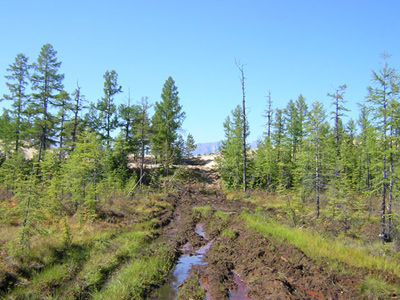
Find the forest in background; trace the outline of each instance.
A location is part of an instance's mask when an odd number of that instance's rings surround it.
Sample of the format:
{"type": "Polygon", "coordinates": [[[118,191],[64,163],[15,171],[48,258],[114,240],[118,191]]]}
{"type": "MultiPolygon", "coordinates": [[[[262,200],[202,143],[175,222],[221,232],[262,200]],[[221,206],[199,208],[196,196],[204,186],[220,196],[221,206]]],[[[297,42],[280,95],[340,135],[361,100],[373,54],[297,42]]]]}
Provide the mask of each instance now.
{"type": "MultiPolygon", "coordinates": [[[[57,53],[49,43],[42,47],[36,62],[30,64],[25,54],[18,54],[6,71],[6,84],[9,91],[2,99],[10,104],[0,117],[0,215],[3,240],[0,279],[11,282],[13,271],[30,280],[56,262],[68,263],[73,259],[78,266],[88,257],[82,251],[89,251],[96,233],[107,234],[97,221],[113,222],[121,217],[130,220],[122,234],[124,242],[143,245],[155,238],[154,227],[161,226],[155,221],[160,211],[171,205],[159,201],[165,194],[165,178],[177,178],[190,183],[190,173],[175,167],[177,163],[184,163],[195,148],[194,137],[189,133],[185,141],[181,132],[185,114],[179,102],[178,90],[172,77],[167,78],[162,88],[161,100],[154,103],[154,115],[148,115],[151,105],[145,96],[135,105],[129,96],[127,103],[115,106],[115,97],[122,92],[117,73],[113,70],[104,72],[104,96],[95,103],[86,100],[79,84],[74,91],[65,91],[57,53]],[[145,159],[148,154],[153,156],[157,163],[153,169],[146,168],[145,159]],[[135,159],[135,168],[128,168],[129,157],[135,159]],[[50,236],[56,237],[54,241],[48,242],[50,236]],[[79,252],[79,259],[72,257],[79,252]],[[133,233],[139,229],[138,237],[133,233]]],[[[256,150],[251,150],[246,140],[250,129],[245,116],[245,87],[243,66],[238,65],[242,76],[243,106],[237,106],[223,123],[225,137],[217,157],[217,169],[228,199],[233,201],[239,197],[258,205],[260,211],[265,210],[274,212],[274,218],[294,228],[310,227],[333,237],[344,237],[369,243],[379,241],[379,256],[396,255],[400,247],[398,204],[399,141],[400,129],[399,91],[400,83],[397,70],[389,66],[386,53],[382,69],[373,72],[365,103],[360,103],[360,113],[357,120],[341,121],[346,115],[346,85],[339,86],[326,95],[331,99],[330,112],[318,101],[310,105],[302,95],[282,109],[274,109],[270,93],[265,110],[266,131],[256,150]]],[[[95,263],[85,276],[86,295],[102,287],[105,279],[122,261],[135,259],[136,251],[127,250],[115,261],[110,260],[105,271],[101,275],[93,271],[96,267],[95,263]]],[[[163,274],[167,273],[173,260],[167,250],[159,249],[166,256],[156,264],[166,264],[163,274]]],[[[250,223],[263,221],[246,216],[250,223]]],[[[0,291],[12,289],[10,284],[0,291]]],[[[109,231],[110,239],[116,237],[109,231]]],[[[96,244],[100,252],[104,248],[96,244]]]]}
{"type": "MultiPolygon", "coordinates": [[[[268,97],[265,111],[266,131],[256,150],[251,151],[245,139],[249,134],[249,125],[246,120],[245,103],[236,107],[224,122],[225,138],[220,149],[219,165],[218,170],[227,189],[251,189],[260,188],[288,199],[288,207],[294,225],[304,222],[302,215],[311,202],[314,206],[312,218],[328,223],[333,233],[350,232],[357,236],[359,227],[354,228],[354,224],[365,218],[369,220],[377,215],[377,203],[379,207],[380,238],[385,241],[399,240],[399,219],[397,199],[399,195],[398,185],[400,120],[399,98],[400,78],[397,70],[389,65],[388,60],[390,56],[384,52],[382,68],[372,72],[371,85],[367,87],[366,101],[359,104],[359,116],[357,120],[351,119],[345,124],[342,118],[347,116],[345,91],[348,87],[344,84],[327,93],[331,104],[328,111],[319,100],[309,105],[302,94],[295,101],[290,100],[284,109],[274,109],[270,92],[268,97]]],[[[244,84],[244,77],[242,72],[243,99],[245,99],[244,84]]]]}
{"type": "Polygon", "coordinates": [[[6,71],[6,84],[10,93],[3,95],[2,101],[8,101],[10,108],[4,110],[0,118],[0,182],[1,198],[0,211],[2,222],[20,226],[17,242],[19,253],[25,253],[30,247],[30,237],[35,233],[40,232],[39,224],[44,220],[57,219],[78,214],[81,219],[92,220],[102,215],[102,207],[111,201],[107,198],[118,191],[128,193],[137,186],[141,191],[143,183],[157,187],[160,183],[161,174],[168,175],[171,164],[185,157],[190,156],[195,147],[193,136],[189,133],[185,142],[180,131],[185,115],[179,102],[178,90],[172,77],[167,78],[162,89],[161,101],[155,103],[153,116],[149,116],[150,104],[145,96],[136,104],[128,97],[127,104],[116,105],[114,99],[123,89],[118,83],[118,74],[113,70],[104,72],[104,96],[96,103],[87,101],[79,85],[71,92],[65,91],[63,84],[64,74],[58,73],[61,63],[57,59],[57,53],[50,44],[44,44],[36,61],[30,65],[28,57],[20,53],[6,71]],[[144,172],[145,155],[151,153],[162,167],[162,171],[144,172]],[[132,156],[139,167],[135,170],[128,168],[128,155],[132,156]]]}

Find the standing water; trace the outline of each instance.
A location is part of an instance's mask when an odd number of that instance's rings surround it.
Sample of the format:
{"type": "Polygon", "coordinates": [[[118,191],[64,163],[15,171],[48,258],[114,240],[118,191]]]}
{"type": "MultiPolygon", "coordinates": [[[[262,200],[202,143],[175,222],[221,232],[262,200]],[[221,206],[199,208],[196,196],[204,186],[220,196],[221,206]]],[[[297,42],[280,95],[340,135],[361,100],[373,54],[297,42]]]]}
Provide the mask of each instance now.
{"type": "MultiPolygon", "coordinates": [[[[162,300],[176,300],[179,286],[187,279],[189,272],[193,266],[203,266],[208,264],[202,261],[204,255],[210,248],[214,240],[212,240],[194,252],[191,249],[191,245],[188,243],[181,248],[182,255],[180,256],[168,282],[158,290],[157,299],[162,300]]],[[[234,279],[237,289],[229,294],[229,299],[234,300],[247,300],[251,299],[246,296],[247,291],[245,283],[240,279],[239,275],[234,272],[234,279]]],[[[202,223],[196,225],[195,232],[201,236],[206,240],[208,240],[205,235],[202,223]]],[[[203,287],[208,290],[208,278],[203,278],[202,283],[203,287]]],[[[205,300],[210,300],[211,298],[208,292],[207,292],[205,300]]]]}
{"type": "MultiPolygon", "coordinates": [[[[183,254],[179,257],[177,264],[174,269],[171,276],[169,281],[164,286],[160,288],[158,292],[157,299],[162,300],[172,300],[177,299],[177,294],[179,285],[185,281],[188,276],[189,272],[193,266],[198,265],[204,265],[208,264],[202,261],[204,255],[210,247],[213,241],[209,241],[208,243],[194,252],[190,250],[191,246],[189,243],[185,244],[181,249],[183,254]]],[[[197,224],[196,227],[195,232],[207,240],[205,236],[203,228],[203,224],[197,224]]]]}

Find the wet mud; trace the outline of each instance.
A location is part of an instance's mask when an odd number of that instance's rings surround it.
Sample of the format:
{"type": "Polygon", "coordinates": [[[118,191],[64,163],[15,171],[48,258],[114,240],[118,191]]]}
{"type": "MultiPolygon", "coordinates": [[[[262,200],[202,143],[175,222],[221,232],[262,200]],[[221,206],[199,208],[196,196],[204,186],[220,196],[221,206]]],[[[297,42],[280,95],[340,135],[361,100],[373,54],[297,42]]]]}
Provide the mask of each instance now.
{"type": "Polygon", "coordinates": [[[243,209],[250,212],[254,211],[254,207],[245,201],[235,200],[227,200],[217,187],[210,188],[206,193],[204,189],[191,185],[181,189],[175,199],[176,208],[173,215],[173,220],[164,230],[164,235],[171,242],[175,244],[177,251],[177,264],[163,287],[165,295],[161,297],[159,293],[148,299],[191,299],[198,300],[211,299],[215,300],[274,299],[360,299],[359,290],[359,285],[365,275],[357,271],[346,274],[332,272],[328,266],[320,265],[316,263],[300,250],[287,243],[280,243],[270,237],[266,238],[247,228],[239,216],[243,209]],[[193,207],[210,206],[209,212],[204,215],[192,208],[193,207]]]}

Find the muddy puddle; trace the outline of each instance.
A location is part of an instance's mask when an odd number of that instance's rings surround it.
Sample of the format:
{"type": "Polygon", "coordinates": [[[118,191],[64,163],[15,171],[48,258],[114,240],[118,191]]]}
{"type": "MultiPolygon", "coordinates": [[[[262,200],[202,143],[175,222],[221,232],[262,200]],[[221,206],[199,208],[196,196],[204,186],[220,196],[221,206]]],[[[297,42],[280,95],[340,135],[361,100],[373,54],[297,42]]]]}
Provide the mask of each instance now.
{"type": "Polygon", "coordinates": [[[234,278],[234,282],[237,287],[238,288],[234,291],[230,291],[229,295],[229,299],[232,300],[241,300],[248,299],[252,300],[247,296],[247,289],[246,284],[240,277],[236,272],[233,272],[234,278]]]}
{"type": "Polygon", "coordinates": [[[185,244],[181,249],[182,254],[179,258],[175,267],[168,282],[164,286],[160,288],[157,294],[157,299],[164,300],[172,300],[177,299],[177,295],[179,286],[187,279],[190,270],[195,266],[203,266],[208,264],[203,261],[203,256],[208,250],[211,246],[214,240],[209,241],[206,237],[203,228],[203,224],[197,224],[195,231],[198,235],[202,236],[208,243],[196,250],[193,250],[190,243],[185,244]]]}
{"type": "MultiPolygon", "coordinates": [[[[207,244],[195,250],[190,243],[186,243],[181,249],[182,254],[179,258],[175,267],[167,283],[158,290],[156,299],[165,300],[173,300],[177,299],[178,290],[180,285],[188,278],[190,270],[196,267],[206,266],[207,262],[203,262],[203,258],[211,246],[214,240],[210,240],[206,237],[202,223],[196,225],[195,232],[206,240],[207,244]]],[[[247,290],[245,282],[240,277],[237,273],[233,272],[235,284],[237,288],[229,293],[229,300],[244,300],[250,299],[247,295],[247,290]]],[[[209,293],[209,285],[208,278],[202,278],[200,283],[206,292],[205,300],[210,300],[212,299],[209,293]]]]}

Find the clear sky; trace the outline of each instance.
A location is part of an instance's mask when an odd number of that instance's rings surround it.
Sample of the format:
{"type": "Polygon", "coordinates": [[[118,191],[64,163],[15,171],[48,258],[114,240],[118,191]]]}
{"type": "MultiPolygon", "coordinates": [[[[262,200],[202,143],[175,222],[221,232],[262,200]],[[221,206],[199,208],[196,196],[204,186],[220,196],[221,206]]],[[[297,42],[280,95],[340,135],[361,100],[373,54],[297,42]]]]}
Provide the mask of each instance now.
{"type": "Polygon", "coordinates": [[[290,99],[295,99],[302,93],[309,105],[316,100],[323,102],[327,111],[331,110],[330,99],[325,95],[344,83],[349,86],[345,95],[352,117],[358,118],[357,103],[363,102],[367,94],[366,87],[371,84],[371,71],[380,69],[380,54],[385,51],[392,55],[388,63],[395,68],[400,68],[400,0],[363,0],[267,1],[208,0],[88,1],[0,0],[0,96],[8,92],[4,77],[6,69],[19,52],[29,56],[31,64],[36,60],[42,46],[47,43],[52,44],[62,65],[60,71],[65,74],[64,86],[67,91],[72,93],[78,80],[86,99],[95,102],[103,96],[103,74],[108,70],[115,70],[124,93],[116,96],[116,104],[126,101],[129,89],[132,100],[137,101],[146,95],[152,103],[159,101],[163,84],[170,75],[175,80],[186,117],[183,127],[185,135],[190,132],[197,142],[214,142],[224,138],[222,123],[235,106],[241,103],[241,89],[238,70],[235,65],[235,58],[245,64],[246,94],[252,142],[261,136],[266,122],[262,116],[266,107],[266,95],[271,91],[274,107],[284,108],[290,99]]]}

